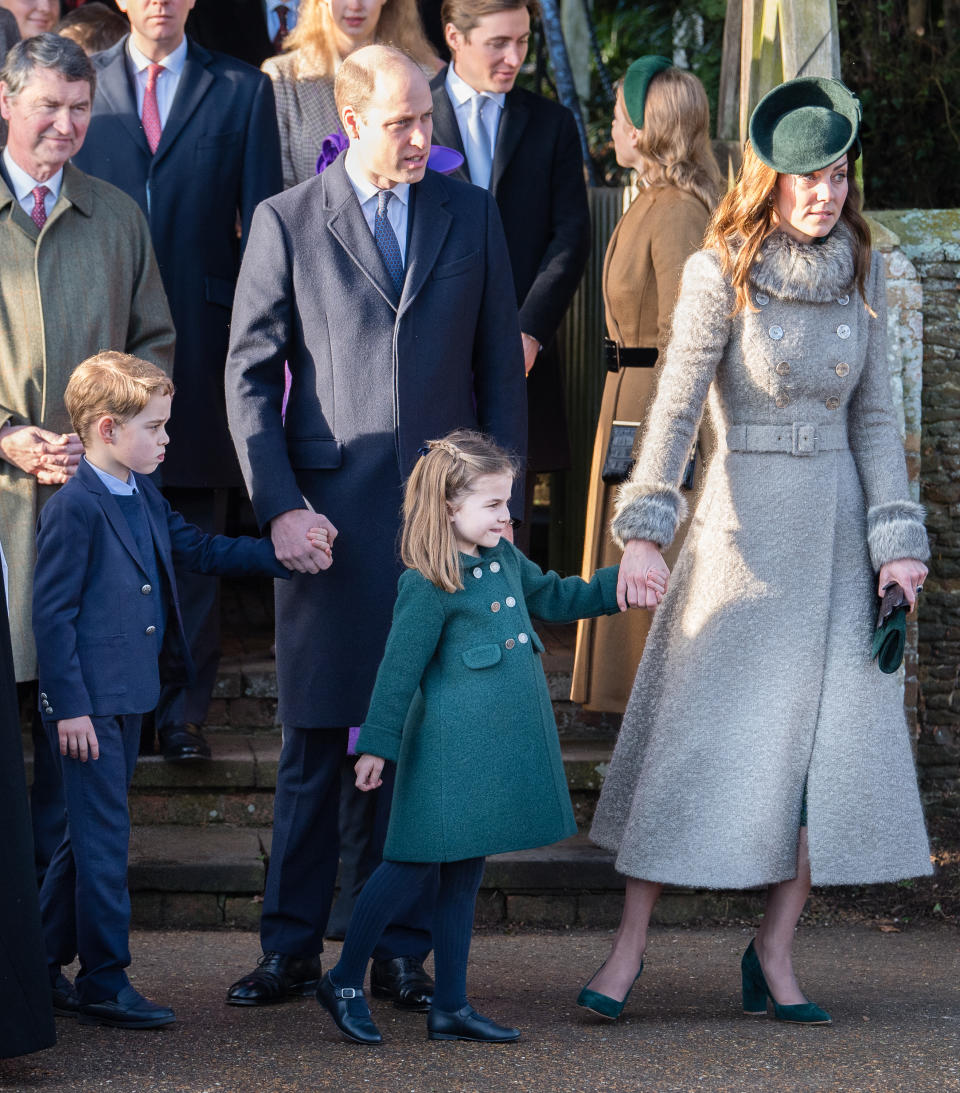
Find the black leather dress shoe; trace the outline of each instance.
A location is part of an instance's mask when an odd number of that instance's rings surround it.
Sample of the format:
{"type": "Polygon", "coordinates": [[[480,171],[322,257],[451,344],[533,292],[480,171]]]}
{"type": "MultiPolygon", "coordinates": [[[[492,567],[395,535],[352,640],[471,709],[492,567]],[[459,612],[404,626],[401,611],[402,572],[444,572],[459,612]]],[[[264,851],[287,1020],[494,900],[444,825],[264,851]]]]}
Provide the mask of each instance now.
{"type": "Polygon", "coordinates": [[[418,958],[405,956],[387,960],[373,961],[371,971],[371,990],[374,997],[391,999],[396,1007],[417,1012],[427,1012],[430,1008],[434,987],[433,981],[425,971],[422,962],[418,958]]]}
{"type": "Polygon", "coordinates": [[[261,957],[255,970],[232,984],[227,993],[226,1002],[231,1005],[254,1006],[282,1002],[292,997],[315,993],[322,974],[321,960],[318,956],[303,958],[275,952],[267,952],[261,957]]]}
{"type": "Polygon", "coordinates": [[[74,984],[65,976],[61,973],[51,987],[51,994],[54,1013],[58,1016],[76,1018],[81,1004],[74,984]]]}
{"type": "Polygon", "coordinates": [[[454,1012],[439,1011],[434,1006],[427,1017],[428,1037],[432,1040],[459,1040],[495,1043],[507,1043],[519,1040],[521,1034],[518,1029],[498,1025],[491,1018],[478,1014],[469,1004],[454,1012]]]}
{"type": "Polygon", "coordinates": [[[319,1004],[326,1009],[343,1035],[353,1042],[371,1045],[382,1043],[382,1036],[373,1021],[362,988],[339,988],[332,983],[328,972],[323,977],[317,989],[316,995],[319,1004]]]}
{"type": "Polygon", "coordinates": [[[79,1008],[79,1023],[86,1025],[100,1025],[117,1028],[140,1029],[156,1028],[173,1023],[175,1019],[174,1010],[156,1004],[143,997],[132,986],[126,985],[115,998],[92,1003],[81,1004],[79,1008]]]}
{"type": "Polygon", "coordinates": [[[211,751],[199,725],[188,722],[183,724],[158,728],[157,733],[162,755],[166,761],[175,762],[211,758],[211,751]]]}

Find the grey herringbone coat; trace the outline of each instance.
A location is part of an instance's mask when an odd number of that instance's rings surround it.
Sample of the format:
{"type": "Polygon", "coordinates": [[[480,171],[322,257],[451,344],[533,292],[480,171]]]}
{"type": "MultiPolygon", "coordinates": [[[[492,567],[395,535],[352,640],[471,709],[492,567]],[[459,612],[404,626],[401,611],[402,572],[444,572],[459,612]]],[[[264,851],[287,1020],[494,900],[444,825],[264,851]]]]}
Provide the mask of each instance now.
{"type": "Polygon", "coordinates": [[[706,402],[719,443],[665,599],[656,613],[594,822],[592,839],[618,852],[617,869],[648,880],[708,887],[753,887],[794,877],[801,803],[807,786],[813,883],[870,883],[930,872],[929,852],[897,678],[883,675],[869,656],[878,603],[875,571],[889,559],[929,556],[921,508],[909,501],[902,445],[892,409],[885,349],[886,314],[881,260],[875,253],[865,292],[873,318],[854,287],[850,234],[842,223],[822,245],[803,245],[776,231],[768,240],[750,278],[755,309],[732,316],[734,295],[714,253],[701,250],[686,264],[672,335],[640,459],[622,494],[612,530],[618,538],[670,543],[684,507],[677,485],[706,402]],[[780,441],[765,432],[738,426],[779,426],[780,441]]]}

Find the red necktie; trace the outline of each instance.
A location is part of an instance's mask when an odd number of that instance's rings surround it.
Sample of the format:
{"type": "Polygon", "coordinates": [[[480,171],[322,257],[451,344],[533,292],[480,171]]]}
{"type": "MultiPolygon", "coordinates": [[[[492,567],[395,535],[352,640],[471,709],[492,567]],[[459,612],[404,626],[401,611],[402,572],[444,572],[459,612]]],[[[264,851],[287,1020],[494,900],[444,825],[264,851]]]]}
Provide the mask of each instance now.
{"type": "Polygon", "coordinates": [[[34,198],[34,206],[30,213],[31,217],[38,229],[42,229],[46,221],[47,217],[45,206],[45,198],[50,192],[49,188],[44,185],[38,185],[31,191],[34,198]]]}
{"type": "Polygon", "coordinates": [[[156,85],[158,77],[164,70],[162,65],[156,64],[149,64],[142,110],[142,123],[151,153],[155,153],[160,141],[162,130],[156,93],[156,85]]]}
{"type": "Polygon", "coordinates": [[[289,9],[286,5],[280,4],[274,9],[279,21],[279,28],[273,39],[273,47],[278,54],[282,49],[284,40],[289,32],[287,21],[287,17],[289,9]]]}

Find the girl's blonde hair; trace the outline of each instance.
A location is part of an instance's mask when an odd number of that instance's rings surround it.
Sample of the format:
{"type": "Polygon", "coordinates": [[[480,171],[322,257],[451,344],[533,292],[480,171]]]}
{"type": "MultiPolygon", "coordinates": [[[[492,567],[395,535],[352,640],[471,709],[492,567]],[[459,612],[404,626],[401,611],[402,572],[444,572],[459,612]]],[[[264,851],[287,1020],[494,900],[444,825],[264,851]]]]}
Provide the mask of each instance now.
{"type": "MultiPolygon", "coordinates": [[[[761,161],[748,140],[744,147],[743,163],[735,184],[722,200],[708,226],[704,242],[704,248],[713,248],[719,253],[722,272],[729,278],[736,294],[734,314],[746,309],[756,310],[749,296],[749,274],[764,241],[778,227],[775,209],[775,189],[779,175],[777,171],[761,161]]],[[[871,248],[869,227],[861,214],[862,196],[850,163],[847,197],[839,218],[846,224],[852,233],[855,284],[869,311],[873,315],[865,296],[865,285],[871,262],[871,248]]]]}
{"type": "MultiPolygon", "coordinates": [[[[296,26],[285,39],[284,51],[297,50],[296,70],[299,77],[333,77],[341,59],[335,43],[334,25],[328,0],[305,0],[299,7],[296,26]]],[[[405,52],[419,65],[432,72],[437,69],[438,59],[424,32],[418,11],[416,0],[386,0],[380,14],[374,38],[374,43],[391,45],[405,52]]]]}
{"type": "Polygon", "coordinates": [[[675,67],[660,71],[651,78],[644,103],[643,126],[637,130],[636,147],[640,163],[636,167],[639,176],[649,186],[673,186],[695,196],[711,211],[715,208],[723,188],[723,177],[712,150],[709,133],[709,104],[702,82],[691,73],[675,67]]]}
{"type": "Polygon", "coordinates": [[[513,478],[517,473],[517,464],[511,456],[482,434],[471,430],[457,430],[438,440],[429,441],[423,454],[414,467],[405,487],[401,544],[401,557],[407,567],[415,569],[436,586],[448,592],[454,592],[463,588],[458,548],[450,519],[450,506],[456,504],[463,494],[469,492],[477,478],[487,475],[509,474],[513,478]]]}

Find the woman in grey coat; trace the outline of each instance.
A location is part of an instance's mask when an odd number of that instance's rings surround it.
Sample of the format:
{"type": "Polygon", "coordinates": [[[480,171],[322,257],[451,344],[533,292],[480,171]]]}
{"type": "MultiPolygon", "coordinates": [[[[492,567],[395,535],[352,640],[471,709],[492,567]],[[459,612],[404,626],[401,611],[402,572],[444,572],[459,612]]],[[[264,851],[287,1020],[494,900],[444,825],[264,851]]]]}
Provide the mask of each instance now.
{"type": "Polygon", "coordinates": [[[839,81],[810,77],[787,82],[767,95],[753,114],[741,177],[710,222],[705,247],[686,262],[667,354],[640,458],[621,494],[611,530],[625,548],[619,583],[621,603],[658,606],[590,835],[617,853],[617,869],[628,876],[624,912],[610,958],[581,993],[579,1003],[607,1017],[617,1017],[642,966],[649,917],[663,883],[720,888],[768,887],[767,913],[742,962],[745,1011],[766,1014],[768,995],[778,1019],[827,1024],[830,1016],[805,998],[792,971],[793,933],[812,883],[863,885],[931,872],[929,851],[898,682],[870,661],[879,589],[896,580],[914,606],[929,554],[921,508],[909,499],[904,453],[891,401],[885,346],[885,289],[880,256],[872,253],[851,166],[858,152],[859,103],[839,81]],[[678,481],[706,405],[718,441],[696,512],[672,576],[660,557],[685,514],[678,481]]]}

